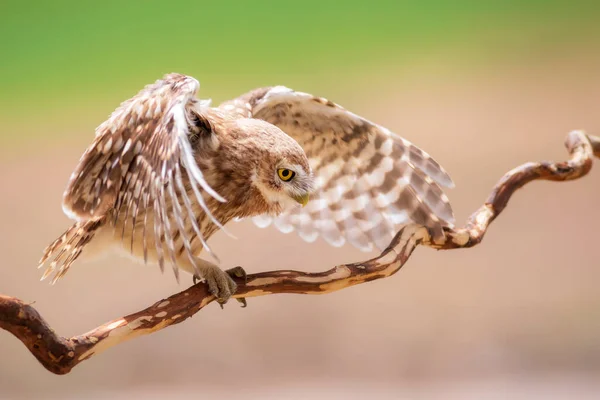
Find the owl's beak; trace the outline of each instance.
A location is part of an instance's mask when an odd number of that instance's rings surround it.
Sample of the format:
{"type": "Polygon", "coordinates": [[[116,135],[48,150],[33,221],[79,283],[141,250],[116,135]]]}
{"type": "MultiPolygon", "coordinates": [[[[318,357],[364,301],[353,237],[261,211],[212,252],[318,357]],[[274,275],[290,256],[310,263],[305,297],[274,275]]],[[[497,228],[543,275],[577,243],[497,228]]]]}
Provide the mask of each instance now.
{"type": "Polygon", "coordinates": [[[309,194],[307,193],[302,195],[292,196],[292,197],[295,201],[302,205],[302,207],[306,206],[309,200],[309,194]]]}

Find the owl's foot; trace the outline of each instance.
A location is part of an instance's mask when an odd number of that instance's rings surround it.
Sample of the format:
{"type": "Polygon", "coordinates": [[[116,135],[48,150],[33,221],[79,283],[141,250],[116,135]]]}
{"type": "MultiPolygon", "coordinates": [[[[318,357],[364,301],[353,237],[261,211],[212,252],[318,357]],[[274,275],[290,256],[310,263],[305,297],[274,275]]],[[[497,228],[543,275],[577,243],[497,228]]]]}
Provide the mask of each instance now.
{"type": "MultiPolygon", "coordinates": [[[[232,277],[237,278],[241,278],[246,284],[247,280],[247,274],[245,270],[240,266],[238,266],[224,271],[232,277]]],[[[240,303],[242,308],[248,307],[247,306],[247,302],[245,298],[241,297],[240,298],[236,298],[234,299],[240,303]]],[[[221,303],[221,308],[223,308],[223,306],[221,303]]]]}
{"type": "MultiPolygon", "coordinates": [[[[215,296],[217,301],[221,307],[226,303],[237,290],[237,285],[233,278],[241,278],[245,280],[247,275],[244,269],[240,266],[224,271],[215,266],[214,267],[205,269],[202,272],[202,277],[195,275],[193,277],[194,284],[203,279],[207,283],[210,293],[215,296]]],[[[242,308],[247,306],[245,298],[236,298],[236,300],[242,304],[242,308]]]]}

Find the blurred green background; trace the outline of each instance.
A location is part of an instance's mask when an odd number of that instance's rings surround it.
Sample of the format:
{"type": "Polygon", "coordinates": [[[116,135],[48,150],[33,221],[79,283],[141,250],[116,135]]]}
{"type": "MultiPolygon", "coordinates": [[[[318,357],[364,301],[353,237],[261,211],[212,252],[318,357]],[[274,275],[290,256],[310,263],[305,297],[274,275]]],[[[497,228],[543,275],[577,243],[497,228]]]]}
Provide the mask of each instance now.
{"type": "Polygon", "coordinates": [[[0,5],[0,50],[0,98],[4,116],[0,142],[30,140],[45,137],[44,128],[23,134],[23,123],[32,113],[54,124],[89,112],[99,106],[108,108],[118,99],[128,98],[142,86],[172,71],[193,75],[203,83],[202,95],[221,100],[237,94],[243,89],[280,83],[308,91],[339,92],[356,90],[392,76],[402,79],[404,69],[430,61],[440,61],[437,72],[471,70],[482,65],[535,61],[552,56],[574,44],[599,43],[598,1],[511,0],[497,1],[337,1],[160,1],[3,1],[0,5]]]}
{"type": "MultiPolygon", "coordinates": [[[[114,255],[90,264],[77,264],[55,288],[39,282],[40,272],[35,267],[43,249],[70,224],[60,207],[62,192],[74,166],[100,124],[120,103],[168,72],[191,74],[201,82],[200,97],[220,102],[256,87],[280,84],[327,98],[406,137],[433,155],[451,174],[457,186],[448,193],[459,224],[480,205],[501,175],[523,162],[566,158],[562,143],[568,130],[581,128],[600,135],[600,1],[311,1],[0,1],[0,214],[0,292],[31,302],[61,335],[74,336],[119,316],[133,312],[186,287],[152,266],[141,266],[114,255]]],[[[325,296],[270,296],[250,299],[248,308],[210,306],[183,324],[129,342],[86,361],[67,376],[58,378],[47,373],[16,339],[0,331],[0,399],[27,398],[224,398],[231,399],[496,398],[600,398],[600,270],[597,257],[600,190],[598,166],[584,179],[568,183],[533,183],[517,193],[501,217],[495,221],[482,244],[467,251],[437,252],[419,248],[401,272],[392,277],[325,296]]],[[[332,249],[320,240],[313,244],[245,221],[228,227],[240,240],[218,234],[210,241],[226,267],[242,265],[250,272],[277,269],[317,271],[372,256],[347,247],[332,249]]]]}

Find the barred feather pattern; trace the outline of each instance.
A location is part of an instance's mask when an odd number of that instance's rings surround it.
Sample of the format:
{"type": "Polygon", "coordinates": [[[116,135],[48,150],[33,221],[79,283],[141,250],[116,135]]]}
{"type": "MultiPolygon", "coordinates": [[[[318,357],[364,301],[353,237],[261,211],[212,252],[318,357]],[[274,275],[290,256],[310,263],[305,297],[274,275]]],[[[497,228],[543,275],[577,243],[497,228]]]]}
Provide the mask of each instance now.
{"type": "MultiPolygon", "coordinates": [[[[142,230],[143,252],[146,261],[149,234],[155,234],[152,252],[156,254],[160,267],[164,270],[165,256],[170,260],[175,275],[178,279],[177,257],[174,236],[186,237],[193,233],[209,253],[213,254],[206,242],[198,221],[198,215],[206,215],[218,227],[222,226],[208,208],[205,197],[222,202],[226,201],[209,186],[195,160],[189,139],[193,134],[211,136],[210,126],[204,126],[197,132],[189,132],[195,112],[204,107],[194,98],[200,85],[196,79],[179,74],[170,74],[145,88],[114,111],[108,120],[98,127],[94,141],[83,155],[69,182],[63,198],[63,211],[78,222],[50,247],[40,261],[41,268],[60,246],[64,248],[47,268],[44,278],[56,270],[54,282],[63,275],[91,237],[90,232],[100,224],[109,223],[115,227],[120,224],[123,238],[127,229],[132,251],[136,228],[142,230]],[[64,251],[72,251],[71,256],[63,258],[64,251]],[[192,203],[201,207],[201,212],[192,208],[192,203]],[[194,221],[184,225],[183,220],[194,221]]],[[[184,240],[190,261],[195,262],[189,243],[184,240]]],[[[215,146],[211,137],[203,139],[207,147],[215,146]]]]}
{"type": "Polygon", "coordinates": [[[341,246],[347,242],[364,251],[371,251],[374,246],[383,251],[400,227],[412,223],[428,228],[436,241],[444,237],[443,228],[454,223],[453,212],[447,196],[439,186],[454,187],[453,182],[444,168],[428,154],[407,140],[393,133],[386,128],[369,121],[328,100],[280,86],[255,90],[219,106],[241,116],[262,119],[277,126],[297,141],[305,151],[316,179],[316,188],[307,207],[290,210],[278,216],[260,215],[253,220],[260,228],[273,224],[282,232],[296,231],[304,240],[311,242],[321,236],[332,246],[341,246]]]}
{"type": "Polygon", "coordinates": [[[53,274],[51,281],[52,285],[59,279],[64,276],[72,264],[81,253],[83,249],[92,239],[96,231],[104,222],[103,218],[98,218],[83,222],[77,222],[68,229],[57,239],[44,250],[43,255],[39,263],[40,267],[50,261],[41,279],[43,280],[53,274]]]}
{"type": "Polygon", "coordinates": [[[109,234],[109,243],[116,239],[138,259],[157,261],[162,271],[169,262],[177,279],[181,268],[197,274],[199,251],[206,251],[219,261],[205,241],[230,219],[250,217],[260,226],[274,225],[283,232],[295,231],[305,240],[311,242],[320,236],[335,247],[348,242],[361,250],[384,249],[400,227],[410,224],[427,227],[435,240],[443,237],[443,227],[453,224],[453,211],[441,186],[453,187],[452,181],[444,169],[424,151],[387,129],[350,112],[328,100],[279,86],[257,89],[214,108],[195,98],[200,83],[193,78],[178,74],[170,74],[145,88],[132,98],[122,103],[96,131],[95,139],[83,155],[68,184],[63,199],[63,209],[76,223],[46,249],[39,266],[47,266],[44,279],[54,273],[53,282],[63,276],[90,241],[104,243],[99,238],[109,234]],[[283,164],[297,169],[297,177],[283,185],[274,172],[283,164]],[[304,198],[312,186],[314,190],[307,207],[286,209],[285,203],[304,198]]]}

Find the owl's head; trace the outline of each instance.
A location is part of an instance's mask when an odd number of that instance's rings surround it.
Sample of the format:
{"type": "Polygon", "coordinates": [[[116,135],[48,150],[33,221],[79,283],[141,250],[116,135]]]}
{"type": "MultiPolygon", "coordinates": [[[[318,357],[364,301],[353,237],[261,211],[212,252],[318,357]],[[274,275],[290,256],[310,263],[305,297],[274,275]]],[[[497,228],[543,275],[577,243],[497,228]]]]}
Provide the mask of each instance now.
{"type": "Polygon", "coordinates": [[[314,180],[307,156],[301,146],[292,138],[277,127],[269,123],[259,120],[244,120],[253,127],[256,148],[259,152],[259,161],[251,179],[253,184],[260,192],[274,214],[298,205],[304,206],[308,203],[311,192],[314,186],[314,180]]]}
{"type": "Polygon", "coordinates": [[[296,205],[306,205],[314,185],[313,177],[307,156],[302,147],[291,137],[276,126],[263,120],[248,118],[233,118],[215,109],[195,109],[188,121],[190,129],[190,141],[195,151],[196,160],[206,176],[209,184],[235,208],[233,214],[237,217],[245,217],[262,214],[276,215],[296,205]]]}
{"type": "Polygon", "coordinates": [[[227,171],[226,176],[235,178],[233,183],[238,190],[245,187],[248,193],[236,193],[235,197],[242,201],[252,203],[252,212],[265,213],[276,215],[299,204],[305,207],[314,185],[312,173],[305,152],[298,143],[275,125],[256,119],[238,119],[226,121],[215,130],[220,138],[220,148],[217,169],[227,171]]]}

